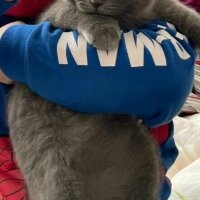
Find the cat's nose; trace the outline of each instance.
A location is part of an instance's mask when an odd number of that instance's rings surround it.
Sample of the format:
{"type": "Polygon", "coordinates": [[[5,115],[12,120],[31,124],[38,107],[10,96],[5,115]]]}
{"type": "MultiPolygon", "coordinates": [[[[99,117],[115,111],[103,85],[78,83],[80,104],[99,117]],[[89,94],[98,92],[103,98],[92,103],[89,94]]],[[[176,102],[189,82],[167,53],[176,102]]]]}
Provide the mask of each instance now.
{"type": "Polygon", "coordinates": [[[91,4],[96,8],[97,8],[101,5],[103,4],[103,0],[90,0],[91,4]]]}

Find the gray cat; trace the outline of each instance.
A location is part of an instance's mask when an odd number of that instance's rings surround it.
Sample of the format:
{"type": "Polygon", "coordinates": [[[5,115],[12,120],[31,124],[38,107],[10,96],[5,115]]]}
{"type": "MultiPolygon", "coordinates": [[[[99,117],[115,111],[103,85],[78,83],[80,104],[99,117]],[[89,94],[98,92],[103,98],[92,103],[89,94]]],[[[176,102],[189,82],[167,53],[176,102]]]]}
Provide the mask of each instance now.
{"type": "MultiPolygon", "coordinates": [[[[8,109],[9,119],[9,123],[13,145],[19,165],[24,175],[30,196],[32,200],[157,200],[159,191],[159,179],[160,175],[159,166],[159,158],[156,146],[150,137],[147,128],[138,124],[138,119],[129,116],[115,115],[91,115],[74,112],[68,109],[60,107],[41,98],[32,92],[25,86],[17,84],[13,90],[10,99],[8,109]]],[[[66,29],[76,29],[85,37],[88,42],[101,49],[110,50],[116,47],[120,38],[120,29],[135,28],[153,19],[164,19],[171,22],[179,27],[182,32],[199,45],[200,45],[200,18],[198,14],[174,0],[56,0],[44,13],[39,20],[50,20],[55,27],[60,27],[66,29]]]]}
{"type": "Polygon", "coordinates": [[[199,47],[200,45],[200,15],[192,9],[188,8],[177,0],[56,0],[54,4],[41,16],[41,20],[50,20],[55,27],[60,27],[64,29],[74,29],[79,31],[89,43],[100,49],[107,50],[111,50],[117,46],[120,38],[121,30],[119,29],[132,29],[142,25],[147,22],[156,19],[163,19],[177,26],[181,31],[184,34],[190,39],[199,47]]]}
{"type": "Polygon", "coordinates": [[[24,175],[27,185],[31,200],[157,200],[159,188],[159,159],[157,153],[156,147],[146,128],[140,125],[136,119],[125,115],[92,115],[74,112],[44,100],[32,92],[25,86],[17,84],[13,90],[10,99],[8,108],[10,131],[11,136],[18,163],[24,175]]]}

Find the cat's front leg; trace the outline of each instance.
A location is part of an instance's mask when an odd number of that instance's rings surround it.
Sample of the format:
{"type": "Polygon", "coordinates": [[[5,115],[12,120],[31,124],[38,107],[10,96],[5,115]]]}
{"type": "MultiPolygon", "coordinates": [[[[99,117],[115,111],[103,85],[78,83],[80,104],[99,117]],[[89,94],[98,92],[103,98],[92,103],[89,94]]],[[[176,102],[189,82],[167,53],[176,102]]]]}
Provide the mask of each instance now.
{"type": "Polygon", "coordinates": [[[55,1],[55,3],[50,6],[40,17],[39,21],[44,21],[49,20],[54,27],[58,27],[67,30],[71,29],[73,30],[77,30],[84,36],[88,43],[93,44],[97,48],[103,50],[111,50],[117,47],[120,39],[121,32],[120,27],[118,21],[110,17],[80,12],[74,4],[70,2],[66,1],[55,1]]]}
{"type": "Polygon", "coordinates": [[[97,48],[103,50],[107,50],[109,51],[117,47],[120,39],[121,31],[119,25],[119,23],[115,20],[109,17],[92,15],[88,15],[83,18],[78,25],[77,29],[85,38],[88,42],[97,48]]]}
{"type": "Polygon", "coordinates": [[[170,0],[163,0],[155,9],[157,14],[156,18],[165,20],[175,25],[180,31],[182,33],[187,37],[199,48],[200,48],[200,14],[198,13],[194,10],[188,7],[187,7],[178,1],[170,0]]]}

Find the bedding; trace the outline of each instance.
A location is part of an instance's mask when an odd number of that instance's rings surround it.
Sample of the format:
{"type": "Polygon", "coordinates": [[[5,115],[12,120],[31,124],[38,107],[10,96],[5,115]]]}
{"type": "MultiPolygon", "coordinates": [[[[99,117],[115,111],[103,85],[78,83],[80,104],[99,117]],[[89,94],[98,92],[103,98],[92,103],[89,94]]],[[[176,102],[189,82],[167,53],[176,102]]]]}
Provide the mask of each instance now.
{"type": "Polygon", "coordinates": [[[169,200],[200,200],[200,135],[200,114],[196,114],[185,118],[177,117],[174,119],[175,129],[175,138],[176,144],[179,150],[179,156],[176,161],[173,167],[169,170],[168,175],[170,177],[172,184],[172,193],[169,200]]]}
{"type": "Polygon", "coordinates": [[[170,200],[199,200],[200,198],[200,158],[199,158],[191,164],[176,174],[172,179],[172,183],[173,187],[172,189],[172,193],[169,199],[170,200]]]}
{"type": "Polygon", "coordinates": [[[185,104],[182,109],[182,112],[189,114],[191,114],[200,113],[200,51],[197,51],[197,54],[198,56],[195,63],[194,85],[193,90],[190,94],[185,104]]]}

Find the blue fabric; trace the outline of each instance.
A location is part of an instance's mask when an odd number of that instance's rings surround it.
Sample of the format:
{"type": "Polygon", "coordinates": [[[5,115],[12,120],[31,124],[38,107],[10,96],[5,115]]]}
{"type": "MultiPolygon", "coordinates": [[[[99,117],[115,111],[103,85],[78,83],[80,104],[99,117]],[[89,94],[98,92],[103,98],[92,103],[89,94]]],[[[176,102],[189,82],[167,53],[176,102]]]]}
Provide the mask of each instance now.
{"type": "Polygon", "coordinates": [[[12,2],[8,2],[5,0],[0,0],[0,14],[4,13],[4,12],[14,5],[15,5],[17,1],[13,0],[12,2]]]}
{"type": "Polygon", "coordinates": [[[168,200],[169,197],[171,193],[171,184],[168,178],[166,176],[162,182],[161,187],[160,200],[168,200]]]}
{"type": "Polygon", "coordinates": [[[165,167],[166,171],[172,166],[176,159],[178,155],[178,149],[176,147],[175,142],[173,137],[174,133],[174,126],[172,122],[171,122],[169,126],[171,127],[169,127],[170,129],[170,133],[169,137],[166,142],[163,143],[160,147],[161,151],[161,155],[163,162],[163,166],[165,167]]]}
{"type": "MultiPolygon", "coordinates": [[[[6,109],[7,101],[7,97],[8,91],[9,91],[11,86],[10,86],[0,83],[0,136],[8,135],[9,130],[8,129],[7,122],[6,109]]],[[[16,2],[9,3],[4,0],[0,0],[0,14],[4,13],[4,12],[16,3],[16,2]]],[[[8,23],[13,21],[13,19],[3,15],[0,18],[0,27],[8,23]]]]}
{"type": "Polygon", "coordinates": [[[152,127],[171,121],[174,116],[178,114],[186,99],[191,89],[193,82],[193,68],[196,54],[190,44],[185,40],[180,39],[176,37],[177,32],[171,28],[163,21],[154,21],[143,28],[133,31],[128,32],[128,43],[125,42],[125,33],[120,42],[114,66],[101,66],[100,62],[110,61],[106,56],[100,60],[96,49],[86,43],[86,47],[76,48],[79,39],[84,47],[84,42],[76,32],[70,32],[64,33],[59,29],[55,29],[47,22],[36,25],[20,25],[14,26],[7,30],[0,42],[0,65],[3,71],[15,80],[27,84],[30,88],[41,96],[49,100],[77,111],[92,113],[111,113],[135,115],[141,117],[146,125],[152,127]],[[142,66],[131,66],[132,59],[139,57],[128,50],[127,44],[137,54],[140,49],[144,47],[142,66]],[[164,31],[174,39],[168,39],[158,32],[164,31]],[[62,41],[63,38],[74,43],[71,47],[62,41]],[[161,66],[155,62],[160,63],[162,59],[166,59],[166,64],[161,66]],[[160,37],[165,41],[158,43],[160,37]],[[164,57],[159,57],[162,50],[164,57]],[[146,40],[145,45],[140,42],[146,40]],[[175,48],[179,48],[179,54],[175,48]],[[143,46],[138,49],[137,45],[143,46]],[[59,56],[63,57],[59,61],[59,56]]]}
{"type": "Polygon", "coordinates": [[[7,96],[9,89],[10,91],[11,86],[3,84],[0,83],[0,136],[4,136],[8,134],[7,119],[6,112],[6,108],[7,96]]]}
{"type": "MultiPolygon", "coordinates": [[[[164,167],[166,171],[173,165],[178,155],[178,150],[175,144],[173,136],[174,136],[174,126],[172,121],[169,125],[169,127],[170,133],[168,138],[161,146],[160,144],[160,149],[162,161],[164,167]]],[[[160,200],[167,200],[169,197],[171,193],[171,184],[168,178],[166,177],[165,176],[161,184],[161,193],[160,200]]]]}

